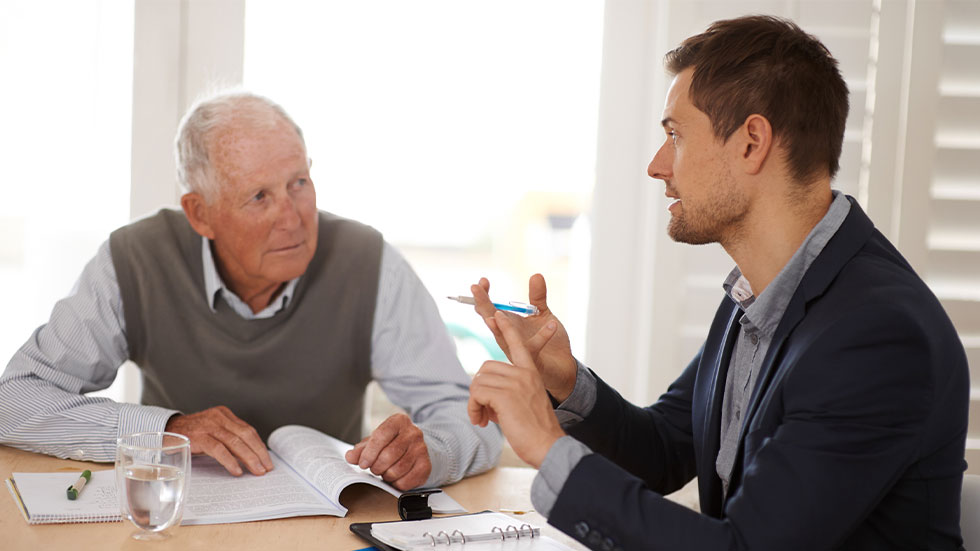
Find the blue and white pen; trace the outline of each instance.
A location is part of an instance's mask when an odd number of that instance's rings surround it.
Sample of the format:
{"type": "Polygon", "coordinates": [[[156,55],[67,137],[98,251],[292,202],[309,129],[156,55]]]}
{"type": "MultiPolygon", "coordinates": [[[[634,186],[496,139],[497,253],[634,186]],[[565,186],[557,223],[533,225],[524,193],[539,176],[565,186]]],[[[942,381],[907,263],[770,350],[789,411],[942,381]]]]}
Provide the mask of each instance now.
{"type": "MultiPolygon", "coordinates": [[[[537,307],[533,305],[521,302],[513,301],[507,304],[493,303],[491,304],[499,310],[511,312],[527,315],[536,315],[540,312],[537,307]]],[[[448,296],[449,299],[465,304],[472,305],[476,304],[475,299],[471,297],[461,296],[448,296]]]]}

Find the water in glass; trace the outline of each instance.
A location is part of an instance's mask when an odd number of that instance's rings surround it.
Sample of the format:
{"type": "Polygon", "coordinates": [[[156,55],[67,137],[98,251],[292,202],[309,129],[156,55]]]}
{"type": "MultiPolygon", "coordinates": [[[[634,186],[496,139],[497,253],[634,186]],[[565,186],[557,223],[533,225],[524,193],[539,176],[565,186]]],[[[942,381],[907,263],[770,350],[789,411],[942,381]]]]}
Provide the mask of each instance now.
{"type": "Polygon", "coordinates": [[[186,437],[170,433],[142,433],[120,437],[117,444],[116,469],[117,490],[123,516],[133,522],[140,530],[132,535],[137,539],[162,539],[168,537],[168,529],[179,524],[182,514],[190,468],[189,442],[186,437]]]}

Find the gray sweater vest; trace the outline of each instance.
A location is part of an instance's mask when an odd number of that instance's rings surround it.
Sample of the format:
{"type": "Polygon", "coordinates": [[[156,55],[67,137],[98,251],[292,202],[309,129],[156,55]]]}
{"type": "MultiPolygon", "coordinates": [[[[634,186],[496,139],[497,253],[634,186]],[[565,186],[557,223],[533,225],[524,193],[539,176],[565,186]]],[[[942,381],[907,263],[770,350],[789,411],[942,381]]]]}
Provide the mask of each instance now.
{"type": "Polygon", "coordinates": [[[352,443],[361,439],[364,388],[370,380],[371,342],[382,246],[382,236],[372,228],[320,211],[317,250],[287,306],[270,319],[243,320],[220,298],[213,313],[205,295],[200,236],[191,228],[182,211],[166,210],[117,230],[110,237],[111,256],[121,291],[130,359],[140,367],[143,380],[142,403],[192,413],[223,404],[256,429],[264,440],[274,428],[288,424],[304,424],[352,443]]]}

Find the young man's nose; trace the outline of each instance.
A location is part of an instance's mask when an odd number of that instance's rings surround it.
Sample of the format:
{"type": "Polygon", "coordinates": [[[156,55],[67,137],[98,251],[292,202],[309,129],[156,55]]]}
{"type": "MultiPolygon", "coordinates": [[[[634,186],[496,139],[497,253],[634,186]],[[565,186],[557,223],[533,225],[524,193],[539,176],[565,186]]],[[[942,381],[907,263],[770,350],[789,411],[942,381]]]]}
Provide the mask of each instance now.
{"type": "Polygon", "coordinates": [[[663,180],[669,179],[672,175],[671,162],[672,164],[672,157],[669,143],[664,143],[655,155],[648,166],[648,175],[652,178],[663,180]]]}

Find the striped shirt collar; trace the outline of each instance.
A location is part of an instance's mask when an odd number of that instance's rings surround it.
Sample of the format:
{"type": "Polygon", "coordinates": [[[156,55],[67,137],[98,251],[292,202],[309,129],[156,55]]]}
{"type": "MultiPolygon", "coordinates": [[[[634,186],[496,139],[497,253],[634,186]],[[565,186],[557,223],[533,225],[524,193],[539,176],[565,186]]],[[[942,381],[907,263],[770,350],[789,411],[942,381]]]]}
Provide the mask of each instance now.
{"type": "Polygon", "coordinates": [[[228,305],[241,317],[248,320],[269,318],[281,311],[287,306],[293,294],[299,278],[295,278],[289,281],[285,287],[269,305],[258,313],[253,313],[250,307],[239,297],[225,285],[218,271],[213,257],[209,239],[202,237],[202,255],[205,289],[208,305],[212,312],[216,312],[216,305],[219,298],[223,298],[228,305]]]}

